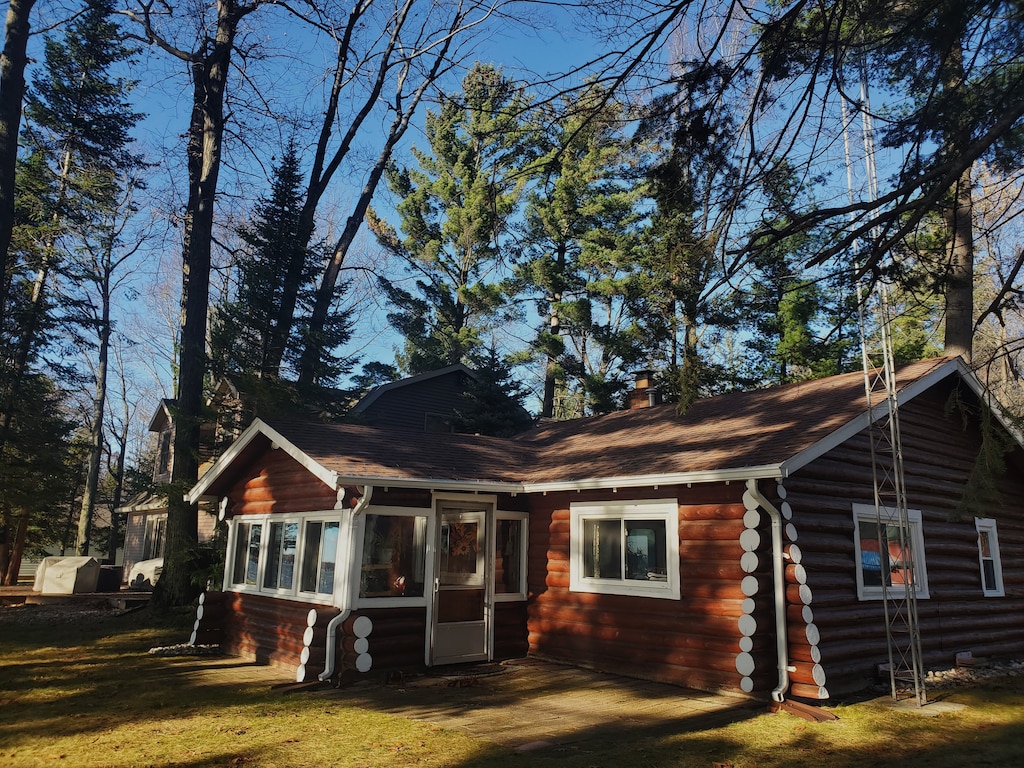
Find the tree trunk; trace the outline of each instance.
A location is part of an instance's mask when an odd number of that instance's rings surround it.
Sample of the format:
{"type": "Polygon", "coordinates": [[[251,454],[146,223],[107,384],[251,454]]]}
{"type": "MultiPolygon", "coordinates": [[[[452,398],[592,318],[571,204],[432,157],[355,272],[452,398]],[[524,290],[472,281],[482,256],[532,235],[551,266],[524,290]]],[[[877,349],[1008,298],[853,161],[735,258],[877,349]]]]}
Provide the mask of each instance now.
{"type": "Polygon", "coordinates": [[[206,364],[207,313],[209,294],[215,198],[220,167],[224,124],[224,98],[234,38],[239,22],[252,8],[239,9],[235,0],[222,0],[218,5],[217,33],[208,54],[192,63],[194,93],[187,148],[188,158],[189,194],[184,221],[180,347],[175,418],[174,453],[168,497],[168,511],[164,568],[155,597],[164,605],[181,605],[190,602],[195,594],[190,572],[198,534],[197,505],[187,503],[183,495],[198,479],[200,430],[203,402],[203,386],[206,364]]]}
{"type": "Polygon", "coordinates": [[[6,569],[1,573],[3,585],[12,586],[17,585],[25,546],[29,521],[27,515],[22,515],[18,520],[13,542],[9,548],[8,553],[6,569]]]}
{"type": "Polygon", "coordinates": [[[121,545],[123,531],[120,518],[121,514],[117,512],[121,505],[124,489],[124,477],[125,455],[128,439],[128,427],[129,421],[126,417],[120,433],[116,438],[119,450],[112,466],[108,466],[108,470],[114,479],[115,483],[110,503],[111,514],[110,533],[108,539],[107,559],[111,562],[116,561],[117,551],[121,545]]]}
{"type": "MultiPolygon", "coordinates": [[[[550,308],[549,321],[549,334],[553,337],[561,337],[561,328],[557,305],[562,299],[562,293],[560,287],[564,286],[564,279],[566,267],[566,244],[562,241],[558,247],[556,258],[556,267],[555,272],[558,288],[552,291],[549,301],[550,308]]],[[[552,418],[554,414],[554,404],[556,389],[557,358],[549,351],[546,356],[544,386],[541,414],[541,418],[552,418]]]]}
{"type": "MultiPolygon", "coordinates": [[[[946,229],[948,261],[945,290],[945,327],[944,350],[947,355],[960,355],[969,365],[972,359],[974,320],[973,312],[974,264],[972,185],[972,172],[969,166],[961,175],[951,193],[948,206],[943,212],[946,229]]],[[[966,114],[954,116],[952,124],[947,127],[944,143],[946,157],[958,157],[965,154],[963,144],[970,142],[970,130],[966,114]]],[[[956,40],[951,47],[945,64],[948,69],[944,85],[948,92],[964,88],[965,75],[963,57],[963,40],[956,40]]]]}
{"type": "MultiPolygon", "coordinates": [[[[102,302],[98,356],[89,450],[87,475],[83,495],[76,542],[76,550],[79,556],[89,555],[91,529],[93,521],[103,447],[103,427],[107,389],[107,372],[109,352],[110,328],[110,311],[109,268],[102,279],[102,302]]],[[[113,511],[110,518],[113,527],[113,511]]]]}
{"type": "Polygon", "coordinates": [[[30,29],[29,17],[36,0],[10,0],[6,19],[5,42],[0,59],[0,329],[4,326],[9,266],[8,254],[13,230],[15,206],[15,181],[19,134],[25,83],[24,73],[27,62],[27,47],[30,29]]]}
{"type": "Polygon", "coordinates": [[[974,320],[974,256],[973,237],[972,174],[970,168],[963,173],[954,191],[950,205],[943,213],[947,230],[949,263],[945,291],[945,327],[944,350],[946,355],[960,355],[969,365],[972,359],[974,320]]]}

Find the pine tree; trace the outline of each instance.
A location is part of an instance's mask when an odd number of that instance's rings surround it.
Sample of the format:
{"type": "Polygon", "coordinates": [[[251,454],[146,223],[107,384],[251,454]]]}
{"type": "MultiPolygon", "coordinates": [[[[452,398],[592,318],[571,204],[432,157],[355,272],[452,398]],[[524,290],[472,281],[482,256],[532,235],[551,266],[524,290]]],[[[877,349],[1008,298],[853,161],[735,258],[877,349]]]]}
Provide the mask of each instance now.
{"type": "Polygon", "coordinates": [[[509,217],[516,208],[525,180],[518,171],[523,166],[521,114],[526,102],[518,87],[495,68],[477,63],[463,80],[463,94],[448,96],[438,112],[428,112],[425,125],[430,152],[413,149],[419,168],[391,166],[387,175],[388,187],[399,199],[401,238],[391,226],[371,213],[367,222],[383,247],[403,260],[415,279],[415,292],[388,281],[381,284],[395,308],[388,319],[407,341],[400,361],[406,373],[419,373],[467,360],[470,353],[481,346],[480,333],[502,305],[501,270],[508,257],[502,242],[509,217]]]}
{"type": "Polygon", "coordinates": [[[524,431],[532,425],[532,419],[522,406],[528,391],[514,376],[508,361],[503,359],[492,346],[471,354],[471,365],[477,376],[469,380],[467,388],[461,397],[462,403],[456,408],[455,431],[501,437],[508,437],[524,431]]]}
{"type": "MultiPolygon", "coordinates": [[[[94,325],[98,318],[86,317],[88,303],[71,288],[76,278],[91,280],[93,275],[74,274],[72,257],[77,245],[108,226],[109,214],[120,203],[121,181],[141,166],[141,160],[130,151],[130,131],[140,117],[124,99],[133,86],[116,72],[134,55],[113,19],[113,3],[108,0],[92,0],[68,26],[61,39],[47,38],[44,48],[44,72],[34,79],[26,100],[24,142],[27,148],[19,179],[22,223],[17,236],[22,247],[20,268],[7,287],[15,298],[7,304],[19,306],[16,326],[7,325],[4,343],[9,346],[11,363],[3,387],[3,422],[0,431],[0,457],[5,450],[21,408],[36,409],[21,399],[21,391],[33,365],[40,366],[39,352],[45,348],[50,330],[59,321],[64,337],[81,339],[77,326],[94,325]],[[51,302],[53,282],[61,278],[67,284],[60,307],[51,302]]],[[[106,317],[100,317],[100,361],[92,421],[91,452],[78,538],[79,551],[86,552],[102,449],[102,427],[105,398],[105,356],[110,327],[108,305],[106,317]]],[[[73,374],[66,367],[56,369],[63,379],[73,374]]]]}
{"type": "Polygon", "coordinates": [[[272,353],[275,346],[294,350],[294,338],[279,339],[283,331],[279,324],[279,312],[285,277],[292,263],[301,263],[299,286],[309,288],[316,270],[315,253],[298,239],[299,217],[302,206],[302,180],[297,149],[291,141],[273,170],[270,193],[255,204],[251,222],[237,230],[243,245],[235,264],[236,288],[231,297],[220,304],[211,323],[211,367],[214,373],[247,373],[259,378],[278,378],[281,372],[276,364],[280,356],[272,353]]]}
{"type": "Polygon", "coordinates": [[[680,62],[673,92],[654,98],[639,131],[640,137],[654,146],[654,161],[648,166],[648,193],[654,204],[640,266],[641,281],[635,314],[659,349],[651,367],[664,369],[667,388],[682,412],[695,400],[715,390],[722,375],[702,347],[701,338],[710,328],[729,330],[736,322],[718,311],[716,295],[729,276],[717,253],[722,232],[714,222],[723,213],[719,203],[736,182],[737,172],[730,153],[736,130],[733,112],[716,98],[738,74],[730,65],[703,66],[699,63],[680,62]]]}
{"type": "Polygon", "coordinates": [[[528,195],[523,236],[523,260],[516,267],[516,279],[526,291],[536,294],[538,311],[546,320],[532,343],[533,351],[544,359],[544,384],[541,417],[582,415],[582,411],[609,411],[622,384],[622,369],[643,356],[643,346],[635,343],[634,327],[620,311],[633,274],[639,186],[631,171],[633,158],[622,130],[624,111],[597,86],[561,105],[556,115],[543,111],[533,134],[543,153],[535,164],[535,182],[528,195]]]}

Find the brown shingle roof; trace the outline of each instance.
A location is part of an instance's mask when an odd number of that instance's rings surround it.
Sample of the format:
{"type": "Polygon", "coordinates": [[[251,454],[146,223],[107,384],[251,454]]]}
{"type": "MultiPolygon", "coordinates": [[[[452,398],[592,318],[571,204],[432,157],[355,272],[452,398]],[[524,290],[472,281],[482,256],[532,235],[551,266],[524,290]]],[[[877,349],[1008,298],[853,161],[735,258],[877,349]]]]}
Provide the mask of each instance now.
{"type": "Polygon", "coordinates": [[[512,483],[520,482],[531,453],[530,448],[505,439],[461,434],[414,432],[345,424],[330,424],[296,421],[273,421],[268,424],[300,450],[325,468],[343,477],[480,481],[512,483]]]}
{"type": "MultiPolygon", "coordinates": [[[[520,436],[516,439],[535,448],[537,459],[527,481],[538,483],[630,476],[702,472],[778,465],[815,445],[865,412],[864,374],[858,372],[761,390],[726,394],[695,402],[686,415],[678,416],[672,404],[550,424],[520,436]]],[[[942,358],[904,366],[897,376],[902,387],[948,363],[953,358],[942,358]]]]}
{"type": "MultiPolygon", "coordinates": [[[[865,412],[863,374],[854,373],[756,391],[726,394],[696,402],[683,417],[670,404],[545,425],[511,440],[467,435],[396,431],[363,426],[297,422],[270,422],[273,428],[321,466],[344,477],[524,483],[546,483],[622,477],[704,472],[751,467],[775,466],[807,450],[865,412]]],[[[916,380],[950,361],[945,358],[908,365],[898,373],[902,385],[916,380]]]]}

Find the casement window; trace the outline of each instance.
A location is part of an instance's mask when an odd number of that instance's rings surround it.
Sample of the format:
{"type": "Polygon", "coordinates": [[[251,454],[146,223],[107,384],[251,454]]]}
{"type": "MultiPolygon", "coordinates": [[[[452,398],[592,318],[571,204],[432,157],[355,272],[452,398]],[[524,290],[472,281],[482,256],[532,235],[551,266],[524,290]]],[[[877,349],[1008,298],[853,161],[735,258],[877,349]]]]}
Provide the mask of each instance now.
{"type": "Polygon", "coordinates": [[[526,600],[526,568],[528,523],[526,514],[498,512],[496,513],[494,559],[494,600],[500,601],[526,600]]]}
{"type": "Polygon", "coordinates": [[[167,515],[159,515],[146,518],[143,549],[141,560],[146,560],[163,557],[164,551],[164,546],[166,531],[167,515]]]}
{"type": "Polygon", "coordinates": [[[261,547],[262,523],[239,521],[235,523],[232,574],[232,584],[236,586],[254,586],[258,584],[257,578],[261,547]]]}
{"type": "Polygon", "coordinates": [[[300,600],[322,601],[334,594],[340,527],[340,521],[326,516],[336,517],[337,513],[318,513],[314,515],[267,516],[235,518],[232,523],[230,554],[231,559],[226,570],[230,575],[225,588],[263,593],[300,600]]]}
{"type": "Polygon", "coordinates": [[[883,587],[891,597],[905,595],[906,587],[912,580],[917,598],[928,598],[928,591],[921,511],[907,510],[908,528],[902,532],[896,510],[884,508],[877,514],[874,505],[854,504],[853,509],[856,558],[856,577],[859,600],[883,599],[883,587]]]}
{"type": "Polygon", "coordinates": [[[996,526],[996,520],[987,518],[976,518],[975,522],[978,535],[979,559],[983,593],[987,597],[997,597],[1004,596],[1004,591],[996,526]]]}
{"type": "Polygon", "coordinates": [[[306,555],[302,563],[300,592],[332,594],[338,555],[338,542],[341,524],[335,520],[307,520],[304,527],[303,550],[306,555]]]}
{"type": "Polygon", "coordinates": [[[294,587],[295,566],[298,548],[298,522],[270,522],[269,527],[269,539],[267,547],[267,563],[264,569],[263,588],[270,590],[290,590],[294,587]]]}
{"type": "Polygon", "coordinates": [[[680,595],[678,527],[678,506],[675,499],[618,503],[588,503],[572,504],[570,508],[570,589],[574,591],[678,599],[680,595]]]}
{"type": "Polygon", "coordinates": [[[423,598],[425,591],[425,583],[427,552],[427,515],[396,510],[365,515],[359,582],[359,598],[365,606],[365,600],[382,599],[389,602],[397,598],[423,598]]]}

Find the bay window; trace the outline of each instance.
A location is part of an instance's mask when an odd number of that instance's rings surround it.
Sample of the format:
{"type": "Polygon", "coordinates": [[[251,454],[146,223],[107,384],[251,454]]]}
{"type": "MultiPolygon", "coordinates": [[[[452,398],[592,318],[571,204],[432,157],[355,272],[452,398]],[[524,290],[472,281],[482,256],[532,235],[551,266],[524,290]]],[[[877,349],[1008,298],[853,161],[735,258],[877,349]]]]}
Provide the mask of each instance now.
{"type": "Polygon", "coordinates": [[[246,516],[232,520],[232,540],[225,587],[239,591],[260,592],[303,600],[329,601],[334,592],[335,574],[339,543],[340,521],[326,516],[336,517],[337,513],[317,513],[313,515],[246,516]]]}

